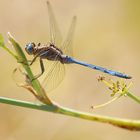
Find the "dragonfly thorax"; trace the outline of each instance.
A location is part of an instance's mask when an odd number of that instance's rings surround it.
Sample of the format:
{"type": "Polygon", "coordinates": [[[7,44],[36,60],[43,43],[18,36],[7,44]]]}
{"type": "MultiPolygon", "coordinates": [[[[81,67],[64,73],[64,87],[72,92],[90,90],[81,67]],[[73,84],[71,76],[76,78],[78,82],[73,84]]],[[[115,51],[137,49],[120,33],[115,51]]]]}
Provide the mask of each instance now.
{"type": "Polygon", "coordinates": [[[40,57],[44,59],[48,59],[49,60],[54,61],[58,60],[61,61],[61,57],[63,54],[63,52],[53,44],[50,44],[50,45],[44,48],[43,47],[41,53],[40,57]]]}
{"type": "Polygon", "coordinates": [[[25,49],[26,51],[29,55],[33,55],[42,58],[40,59],[45,59],[53,61],[60,61],[61,63],[65,63],[66,54],[65,56],[62,51],[53,44],[51,43],[48,45],[41,45],[40,43],[37,45],[34,44],[36,43],[30,43],[26,45],[25,49]]]}

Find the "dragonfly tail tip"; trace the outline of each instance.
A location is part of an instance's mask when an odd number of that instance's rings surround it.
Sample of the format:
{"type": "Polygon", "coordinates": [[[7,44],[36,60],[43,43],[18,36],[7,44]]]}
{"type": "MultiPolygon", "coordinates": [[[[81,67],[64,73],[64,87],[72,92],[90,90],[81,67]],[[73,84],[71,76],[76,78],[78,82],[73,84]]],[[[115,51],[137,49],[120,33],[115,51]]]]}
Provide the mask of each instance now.
{"type": "Polygon", "coordinates": [[[132,76],[128,76],[128,79],[132,79],[132,76]]]}

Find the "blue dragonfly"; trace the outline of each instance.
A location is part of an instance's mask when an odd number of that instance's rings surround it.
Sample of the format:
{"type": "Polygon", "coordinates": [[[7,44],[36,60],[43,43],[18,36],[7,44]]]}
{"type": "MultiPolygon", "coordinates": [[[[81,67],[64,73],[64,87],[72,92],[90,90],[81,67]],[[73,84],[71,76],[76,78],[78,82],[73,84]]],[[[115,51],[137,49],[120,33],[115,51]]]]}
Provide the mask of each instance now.
{"type": "Polygon", "coordinates": [[[80,65],[106,73],[110,75],[120,77],[120,78],[131,79],[131,76],[112,70],[107,69],[100,66],[98,66],[81,61],[74,59],[72,53],[72,46],[71,48],[74,33],[76,22],[76,16],[73,17],[71,25],[66,38],[64,42],[62,44],[62,39],[61,34],[56,21],[51,5],[48,1],[47,4],[47,6],[49,15],[50,35],[50,42],[47,44],[43,45],[40,43],[37,44],[33,43],[28,43],[25,48],[26,51],[29,55],[33,55],[34,57],[30,64],[31,65],[35,62],[38,57],[39,59],[41,69],[41,73],[35,76],[35,79],[40,77],[45,71],[45,68],[43,59],[44,59],[48,60],[49,64],[47,67],[46,74],[46,76],[43,81],[43,85],[46,86],[47,91],[49,91],[53,89],[58,86],[63,79],[64,77],[65,69],[64,64],[76,64],[80,65]]]}

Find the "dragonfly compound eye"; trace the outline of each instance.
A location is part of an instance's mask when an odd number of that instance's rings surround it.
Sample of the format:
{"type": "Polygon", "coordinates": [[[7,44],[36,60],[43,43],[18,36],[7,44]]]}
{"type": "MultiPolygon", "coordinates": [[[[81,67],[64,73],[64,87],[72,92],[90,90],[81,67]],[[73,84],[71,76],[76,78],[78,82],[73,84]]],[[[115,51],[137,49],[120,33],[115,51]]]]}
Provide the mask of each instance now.
{"type": "Polygon", "coordinates": [[[34,50],[35,44],[34,43],[30,43],[28,44],[27,44],[25,48],[26,52],[30,55],[32,55],[34,50]]]}

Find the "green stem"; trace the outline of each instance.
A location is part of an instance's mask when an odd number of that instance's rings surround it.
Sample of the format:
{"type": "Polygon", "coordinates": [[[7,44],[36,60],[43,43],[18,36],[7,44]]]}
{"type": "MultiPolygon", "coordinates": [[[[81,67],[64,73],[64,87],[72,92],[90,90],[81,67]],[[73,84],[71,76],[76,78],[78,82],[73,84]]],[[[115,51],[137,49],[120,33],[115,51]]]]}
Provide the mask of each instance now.
{"type": "MultiPolygon", "coordinates": [[[[28,76],[29,76],[29,79],[34,79],[34,76],[29,66],[27,65],[28,63],[27,59],[20,46],[11,35],[12,34],[8,33],[9,40],[12,44],[17,54],[18,60],[18,62],[20,62],[26,71],[28,76]]],[[[39,81],[36,79],[32,81],[32,86],[35,90],[38,95],[39,99],[42,99],[42,103],[43,102],[46,104],[52,104],[52,103],[48,97],[47,96],[44,90],[41,86],[39,81]]]]}
{"type": "Polygon", "coordinates": [[[139,120],[135,120],[123,119],[112,117],[98,115],[86,113],[71,109],[56,105],[52,104],[54,105],[37,104],[36,104],[29,102],[17,100],[3,97],[0,97],[0,102],[2,103],[11,104],[9,105],[14,105],[18,106],[23,107],[34,109],[45,111],[49,111],[50,112],[62,114],[66,115],[83,119],[94,121],[100,122],[107,123],[123,128],[130,130],[138,130],[136,131],[140,130],[140,122],[139,120]]]}
{"type": "Polygon", "coordinates": [[[127,95],[128,96],[135,101],[140,104],[140,98],[132,94],[133,93],[128,92],[127,95]]]}
{"type": "Polygon", "coordinates": [[[15,59],[18,59],[16,55],[9,49],[7,47],[3,47],[6,51],[12,55],[15,59]]]}

